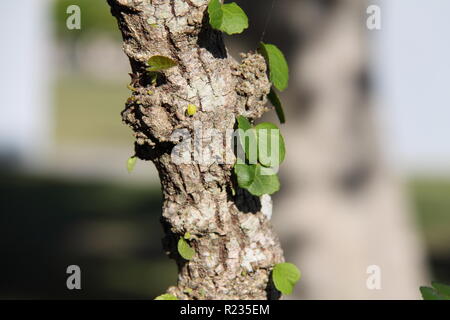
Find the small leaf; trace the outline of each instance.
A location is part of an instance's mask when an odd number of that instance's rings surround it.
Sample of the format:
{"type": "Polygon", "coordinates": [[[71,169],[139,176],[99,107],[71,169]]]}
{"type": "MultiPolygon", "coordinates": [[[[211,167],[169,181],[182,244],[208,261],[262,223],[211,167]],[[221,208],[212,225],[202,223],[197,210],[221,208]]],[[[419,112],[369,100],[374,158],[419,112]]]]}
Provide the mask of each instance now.
{"type": "Polygon", "coordinates": [[[158,72],[150,71],[149,73],[150,81],[151,85],[156,85],[158,80],[158,76],[159,76],[158,72]]]}
{"type": "Polygon", "coordinates": [[[128,89],[134,92],[137,91],[136,88],[135,88],[130,84],[128,84],[127,87],[128,89]]]}
{"type": "Polygon", "coordinates": [[[218,0],[211,0],[208,5],[208,12],[210,25],[214,28],[218,30],[221,25],[223,16],[222,7],[222,3],[218,0]]]}
{"type": "Polygon", "coordinates": [[[450,299],[450,286],[448,285],[443,284],[435,282],[432,282],[432,285],[437,291],[441,296],[446,296],[447,299],[450,299]]]}
{"type": "Polygon", "coordinates": [[[426,300],[442,300],[442,298],[433,288],[427,287],[420,287],[420,291],[423,299],[426,300]]]}
{"type": "Polygon", "coordinates": [[[269,101],[270,101],[275,108],[276,113],[280,122],[280,123],[284,124],[285,122],[285,116],[281,101],[279,97],[274,88],[271,88],[271,90],[268,96],[269,101]]]}
{"type": "Polygon", "coordinates": [[[191,260],[195,254],[195,250],[190,247],[190,246],[184,238],[180,238],[178,242],[177,248],[179,253],[183,258],[187,260],[191,260]]]}
{"type": "Polygon", "coordinates": [[[285,157],[285,145],[284,140],[277,126],[272,123],[265,122],[258,124],[255,128],[257,133],[258,141],[258,160],[263,166],[268,167],[275,167],[280,165],[284,161],[285,157]],[[278,142],[278,149],[276,146],[272,146],[272,142],[278,142]]]}
{"type": "Polygon", "coordinates": [[[272,194],[276,192],[280,189],[280,183],[277,175],[272,172],[269,168],[264,168],[259,164],[253,164],[249,165],[245,164],[235,164],[235,173],[237,177],[239,187],[246,189],[252,194],[256,196],[261,196],[265,194],[272,194]]]}
{"type": "Polygon", "coordinates": [[[173,67],[177,65],[176,61],[170,58],[163,56],[162,56],[157,55],[150,58],[147,63],[149,67],[147,70],[148,71],[152,72],[165,70],[173,67]]]}
{"type": "Polygon", "coordinates": [[[191,288],[186,288],[182,291],[185,293],[190,294],[193,292],[193,289],[191,288]]]}
{"type": "MultiPolygon", "coordinates": [[[[248,120],[248,119],[242,116],[238,116],[237,119],[238,125],[238,129],[242,129],[240,130],[244,131],[239,134],[239,142],[243,151],[245,152],[245,158],[249,159],[250,164],[257,164],[257,138],[256,131],[248,120]]],[[[240,159],[244,161],[246,159],[240,159]]]]}
{"type": "Polygon", "coordinates": [[[196,106],[192,104],[188,104],[187,110],[187,114],[190,116],[192,116],[197,112],[197,108],[196,106]]]}
{"type": "Polygon", "coordinates": [[[189,240],[191,238],[191,234],[188,232],[186,232],[184,236],[184,239],[189,240]]]}
{"type": "Polygon", "coordinates": [[[238,128],[245,130],[251,129],[252,127],[251,123],[248,120],[248,119],[242,116],[238,116],[237,119],[238,124],[238,128]]]}
{"type": "Polygon", "coordinates": [[[233,197],[236,195],[236,192],[232,185],[230,185],[231,193],[233,197]]]}
{"type": "Polygon", "coordinates": [[[288,87],[289,75],[289,68],[286,60],[282,52],[274,45],[270,44],[266,44],[261,42],[260,49],[261,54],[264,56],[269,67],[270,73],[270,80],[273,84],[278,90],[283,91],[288,87]]]}
{"type": "Polygon", "coordinates": [[[256,165],[236,164],[235,167],[235,173],[238,179],[238,185],[242,188],[248,188],[253,182],[255,177],[256,165]]]}
{"type": "Polygon", "coordinates": [[[130,174],[133,170],[135,166],[137,161],[137,157],[133,156],[134,157],[130,157],[127,161],[127,169],[130,174]]]}
{"type": "Polygon", "coordinates": [[[179,299],[175,296],[171,294],[163,294],[159,296],[154,299],[155,300],[177,300],[179,299]]]}
{"type": "Polygon", "coordinates": [[[229,4],[223,4],[218,0],[210,0],[208,7],[208,11],[210,24],[214,29],[222,31],[230,35],[240,33],[244,30],[248,28],[248,18],[244,11],[234,2],[229,4]]]}
{"type": "Polygon", "coordinates": [[[301,277],[301,273],[295,265],[291,263],[280,263],[275,265],[272,271],[272,275],[274,284],[277,290],[286,295],[291,294],[293,290],[295,285],[301,277]]]}

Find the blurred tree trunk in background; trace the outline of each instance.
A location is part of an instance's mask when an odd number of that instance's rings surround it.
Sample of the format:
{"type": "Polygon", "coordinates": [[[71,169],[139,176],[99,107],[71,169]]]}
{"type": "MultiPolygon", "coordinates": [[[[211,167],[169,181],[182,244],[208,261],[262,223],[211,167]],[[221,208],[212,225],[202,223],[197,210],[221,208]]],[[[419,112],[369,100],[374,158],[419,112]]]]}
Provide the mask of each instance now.
{"type": "Polygon", "coordinates": [[[282,171],[283,193],[274,209],[275,224],[281,236],[287,259],[295,263],[302,270],[303,278],[293,298],[321,298],[364,299],[419,298],[418,286],[425,282],[424,255],[408,206],[402,194],[400,185],[389,172],[380,156],[374,124],[374,114],[370,99],[370,77],[366,21],[366,9],[368,4],[363,1],[346,0],[306,1],[288,1],[290,6],[284,5],[282,15],[289,17],[291,32],[299,39],[297,47],[290,53],[292,79],[289,94],[290,101],[287,108],[288,126],[284,127],[289,155],[282,171]],[[366,271],[370,265],[379,266],[381,271],[381,290],[369,290],[365,283],[370,275],[366,271]]]}

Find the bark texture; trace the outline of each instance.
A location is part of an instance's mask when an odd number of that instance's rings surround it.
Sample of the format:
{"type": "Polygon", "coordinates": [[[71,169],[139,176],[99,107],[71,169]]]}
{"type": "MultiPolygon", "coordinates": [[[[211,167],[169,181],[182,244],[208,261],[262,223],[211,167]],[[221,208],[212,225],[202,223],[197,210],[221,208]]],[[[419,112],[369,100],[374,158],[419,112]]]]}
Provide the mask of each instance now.
{"type": "Polygon", "coordinates": [[[264,58],[256,53],[242,54],[242,62],[237,62],[228,55],[220,32],[211,29],[208,22],[207,9],[208,0],[108,0],[123,36],[125,52],[129,58],[132,70],[132,84],[135,88],[132,98],[127,101],[122,120],[134,130],[136,155],[141,159],[153,161],[159,171],[164,199],[162,221],[166,236],[164,243],[169,256],[175,259],[179,268],[178,285],[167,290],[181,299],[267,299],[279,297],[270,283],[270,271],[274,264],[284,262],[283,253],[277,237],[272,230],[270,221],[271,209],[271,199],[268,195],[258,198],[237,187],[232,176],[233,165],[215,161],[207,164],[177,164],[172,161],[171,152],[178,142],[171,138],[175,129],[185,129],[193,135],[195,124],[201,123],[203,130],[214,129],[224,133],[224,140],[212,142],[206,134],[202,138],[203,146],[215,148],[215,144],[226,145],[226,131],[234,128],[237,114],[252,119],[260,118],[266,110],[266,97],[270,90],[264,58]],[[178,62],[178,66],[165,71],[154,86],[146,70],[146,60],[155,55],[170,57],[178,62]],[[190,244],[195,250],[195,257],[188,261],[181,258],[177,251],[177,241],[187,232],[191,233],[190,244]],[[198,105],[198,112],[192,117],[185,115],[188,104],[198,105]]]}

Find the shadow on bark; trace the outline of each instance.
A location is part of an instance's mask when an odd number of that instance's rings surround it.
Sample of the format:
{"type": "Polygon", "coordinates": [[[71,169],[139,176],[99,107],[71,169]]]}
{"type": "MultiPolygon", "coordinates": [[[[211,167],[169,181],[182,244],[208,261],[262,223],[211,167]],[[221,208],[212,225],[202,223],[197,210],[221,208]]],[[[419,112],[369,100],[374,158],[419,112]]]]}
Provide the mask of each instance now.
{"type": "Polygon", "coordinates": [[[271,270],[269,277],[269,281],[268,281],[266,289],[267,297],[268,300],[279,300],[281,297],[281,292],[280,292],[276,289],[274,284],[273,281],[272,272],[271,270]]]}
{"type": "Polygon", "coordinates": [[[253,195],[248,192],[247,190],[237,187],[236,191],[236,195],[232,200],[235,204],[239,211],[246,213],[256,213],[261,211],[261,203],[259,197],[253,195]]]}
{"type": "Polygon", "coordinates": [[[210,27],[209,20],[209,16],[206,10],[202,23],[202,27],[199,34],[197,43],[200,48],[204,48],[209,52],[217,59],[227,59],[227,51],[223,41],[221,32],[214,30],[210,27]]]}
{"type": "Polygon", "coordinates": [[[179,272],[183,268],[186,262],[179,254],[177,246],[178,240],[181,236],[171,231],[170,223],[168,223],[162,216],[160,220],[164,233],[164,237],[162,238],[162,242],[163,248],[169,258],[174,260],[176,262],[179,272]]]}

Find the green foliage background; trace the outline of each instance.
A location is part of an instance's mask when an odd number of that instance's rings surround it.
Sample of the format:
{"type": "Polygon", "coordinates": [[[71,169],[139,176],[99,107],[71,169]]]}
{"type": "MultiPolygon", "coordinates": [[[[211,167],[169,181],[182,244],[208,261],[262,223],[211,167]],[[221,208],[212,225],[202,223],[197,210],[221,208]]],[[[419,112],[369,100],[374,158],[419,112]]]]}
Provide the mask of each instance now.
{"type": "Polygon", "coordinates": [[[109,6],[105,0],[54,0],[52,4],[52,19],[55,25],[54,31],[56,36],[60,39],[82,38],[101,33],[120,40],[120,32],[118,31],[116,19],[111,15],[109,6]],[[68,15],[66,12],[68,5],[78,5],[81,10],[81,30],[68,30],[66,26],[66,22],[68,15]]]}

